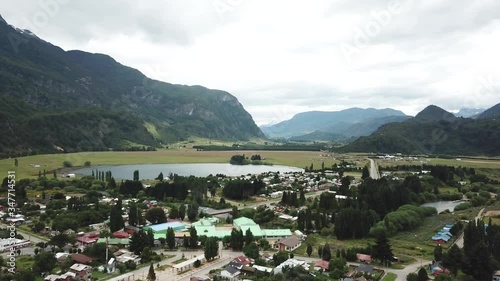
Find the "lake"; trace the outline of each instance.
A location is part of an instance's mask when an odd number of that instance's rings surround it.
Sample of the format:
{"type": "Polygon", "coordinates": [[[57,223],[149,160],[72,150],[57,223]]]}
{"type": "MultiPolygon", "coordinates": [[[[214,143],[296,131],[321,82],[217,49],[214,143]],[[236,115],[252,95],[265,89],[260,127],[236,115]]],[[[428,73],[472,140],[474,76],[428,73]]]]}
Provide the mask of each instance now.
{"type": "Polygon", "coordinates": [[[276,165],[233,165],[226,163],[191,163],[189,164],[144,164],[122,165],[105,165],[95,166],[74,170],[73,173],[81,175],[92,175],[92,170],[107,171],[111,171],[114,178],[117,179],[132,179],[134,170],[139,170],[140,179],[156,179],[161,171],[166,178],[171,173],[180,175],[181,176],[190,176],[205,177],[209,175],[223,174],[227,176],[238,176],[250,174],[259,174],[267,172],[278,172],[282,173],[291,172],[303,172],[304,170],[300,168],[276,165]]]}
{"type": "Polygon", "coordinates": [[[421,206],[428,207],[432,207],[436,208],[438,213],[440,213],[445,210],[450,210],[448,211],[453,212],[455,207],[456,206],[460,204],[466,202],[464,201],[435,201],[437,202],[426,203],[421,205],[421,206]]]}

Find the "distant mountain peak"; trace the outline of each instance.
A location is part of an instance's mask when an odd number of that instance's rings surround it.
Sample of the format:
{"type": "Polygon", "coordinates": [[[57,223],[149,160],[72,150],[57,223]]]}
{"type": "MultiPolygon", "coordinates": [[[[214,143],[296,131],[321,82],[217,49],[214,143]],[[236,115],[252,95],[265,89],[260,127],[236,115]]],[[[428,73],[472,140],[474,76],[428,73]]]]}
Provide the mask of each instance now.
{"type": "Polygon", "coordinates": [[[449,112],[435,105],[429,105],[420,112],[415,116],[414,120],[421,121],[435,121],[446,120],[448,121],[457,118],[456,116],[449,112]]]}
{"type": "Polygon", "coordinates": [[[457,117],[470,118],[474,118],[476,117],[485,111],[485,109],[483,108],[462,108],[454,115],[457,117]]]}

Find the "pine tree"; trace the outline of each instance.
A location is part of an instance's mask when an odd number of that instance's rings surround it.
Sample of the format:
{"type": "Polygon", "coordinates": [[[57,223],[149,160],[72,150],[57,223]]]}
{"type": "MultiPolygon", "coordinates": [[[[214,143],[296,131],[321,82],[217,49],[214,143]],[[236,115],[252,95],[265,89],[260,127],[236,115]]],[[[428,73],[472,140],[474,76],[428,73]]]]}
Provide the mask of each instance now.
{"type": "Polygon", "coordinates": [[[425,268],[420,268],[418,272],[418,281],[427,281],[429,279],[428,276],[427,272],[426,272],[425,268]]]}
{"type": "Polygon", "coordinates": [[[441,261],[443,256],[442,249],[442,248],[440,244],[437,244],[434,250],[434,259],[437,261],[441,261]]]}
{"type": "Polygon", "coordinates": [[[392,249],[388,239],[386,231],[382,231],[377,235],[376,239],[376,243],[372,249],[372,257],[381,261],[383,264],[388,261],[393,257],[392,249]]]}
{"type": "Polygon", "coordinates": [[[311,244],[309,243],[308,242],[306,251],[308,255],[309,258],[311,256],[313,249],[311,244]]]}
{"type": "Polygon", "coordinates": [[[191,227],[190,232],[190,243],[189,243],[191,248],[197,248],[198,242],[198,237],[196,229],[193,227],[191,227]]]}
{"type": "Polygon", "coordinates": [[[461,266],[462,260],[462,254],[460,249],[455,243],[442,258],[443,266],[444,266],[449,269],[454,276],[456,276],[461,266]]]}
{"type": "Polygon", "coordinates": [[[323,248],[322,251],[322,257],[321,255],[322,260],[326,261],[330,261],[331,259],[331,252],[330,247],[328,243],[326,243],[323,248]]]}
{"type": "Polygon", "coordinates": [[[151,263],[147,277],[147,281],[156,281],[156,275],[154,269],[153,264],[151,263]]]}
{"type": "Polygon", "coordinates": [[[17,167],[18,167],[18,160],[16,157],[14,160],[14,166],[17,167]]]}
{"type": "Polygon", "coordinates": [[[183,237],[183,245],[186,250],[189,246],[189,239],[185,234],[183,237]]]}
{"type": "Polygon", "coordinates": [[[179,212],[179,218],[182,220],[184,220],[186,215],[186,207],[183,203],[180,205],[179,212]]]}
{"type": "Polygon", "coordinates": [[[169,249],[172,250],[175,246],[175,234],[173,228],[169,227],[167,230],[166,235],[166,241],[169,249]]]}
{"type": "Polygon", "coordinates": [[[320,244],[318,247],[318,255],[321,259],[322,258],[323,252],[323,248],[320,244]]]}
{"type": "Polygon", "coordinates": [[[245,233],[245,246],[249,245],[251,243],[254,241],[254,237],[250,229],[251,228],[248,228],[245,233]]]}

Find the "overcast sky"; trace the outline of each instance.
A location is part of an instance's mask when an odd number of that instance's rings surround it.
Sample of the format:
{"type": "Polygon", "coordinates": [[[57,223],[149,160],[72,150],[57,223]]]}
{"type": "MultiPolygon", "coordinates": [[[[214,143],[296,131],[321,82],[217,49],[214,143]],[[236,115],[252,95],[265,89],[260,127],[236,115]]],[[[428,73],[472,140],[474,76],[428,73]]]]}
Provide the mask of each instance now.
{"type": "Polygon", "coordinates": [[[118,0],[109,1],[87,0],[15,0],[0,3],[0,13],[11,25],[29,29],[42,38],[66,50],[75,49],[110,55],[123,64],[136,68],[152,78],[176,84],[199,85],[227,91],[236,96],[259,125],[285,120],[300,112],[314,110],[337,110],[352,107],[396,108],[412,116],[429,104],[435,104],[451,111],[464,107],[489,107],[500,102],[500,0],[356,0],[273,1],[267,0],[150,0],[146,1],[118,0]]]}

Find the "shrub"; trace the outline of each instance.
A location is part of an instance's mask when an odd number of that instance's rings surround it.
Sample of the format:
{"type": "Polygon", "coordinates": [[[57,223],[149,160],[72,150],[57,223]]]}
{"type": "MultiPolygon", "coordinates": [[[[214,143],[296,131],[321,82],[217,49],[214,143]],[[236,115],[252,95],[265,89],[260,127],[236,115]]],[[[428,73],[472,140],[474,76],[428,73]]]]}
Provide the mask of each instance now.
{"type": "Polygon", "coordinates": [[[85,161],[84,166],[88,166],[86,167],[91,166],[91,162],[89,161],[85,161]]]}
{"type": "Polygon", "coordinates": [[[201,261],[200,260],[196,260],[194,263],[194,267],[197,268],[201,266],[201,261]]]}
{"type": "Polygon", "coordinates": [[[462,203],[456,206],[455,205],[454,211],[460,211],[468,209],[472,207],[472,204],[469,202],[464,202],[466,203],[462,203]]]}
{"type": "Polygon", "coordinates": [[[63,162],[63,167],[72,167],[73,166],[71,162],[66,160],[66,161],[63,162]]]}

